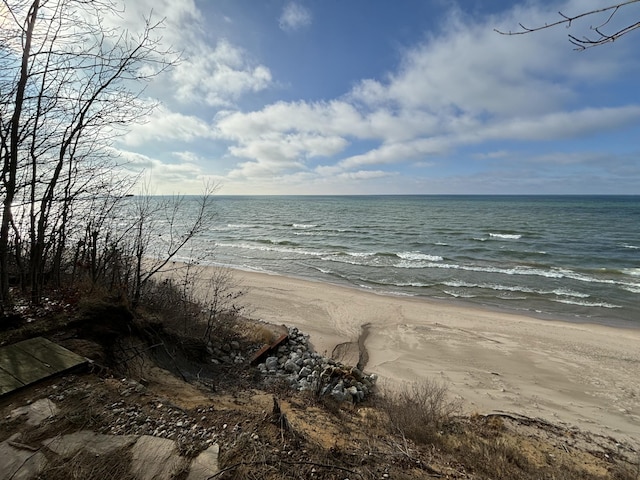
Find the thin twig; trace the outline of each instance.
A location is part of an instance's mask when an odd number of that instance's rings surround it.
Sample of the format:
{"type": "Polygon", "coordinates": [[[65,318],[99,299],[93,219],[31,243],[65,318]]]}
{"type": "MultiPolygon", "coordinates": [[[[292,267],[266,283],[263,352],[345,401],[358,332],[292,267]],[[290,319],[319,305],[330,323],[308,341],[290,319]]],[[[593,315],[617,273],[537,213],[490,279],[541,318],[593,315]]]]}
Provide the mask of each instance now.
{"type": "Polygon", "coordinates": [[[519,22],[520,31],[506,31],[495,29],[493,30],[502,35],[522,35],[566,24],[567,28],[571,27],[574,21],[582,18],[600,13],[611,12],[606,20],[597,26],[590,29],[594,31],[599,35],[599,38],[591,39],[587,37],[579,38],[569,34],[569,41],[576,46],[578,50],[581,50],[606,43],[612,42],[624,35],[636,29],[640,28],[640,22],[635,23],[624,28],[612,34],[602,33],[601,28],[608,25],[621,8],[640,1],[640,0],[630,0],[598,9],[591,10],[574,16],[567,15],[562,12],[557,13],[563,18],[555,22],[532,28],[527,27],[519,22]]]}

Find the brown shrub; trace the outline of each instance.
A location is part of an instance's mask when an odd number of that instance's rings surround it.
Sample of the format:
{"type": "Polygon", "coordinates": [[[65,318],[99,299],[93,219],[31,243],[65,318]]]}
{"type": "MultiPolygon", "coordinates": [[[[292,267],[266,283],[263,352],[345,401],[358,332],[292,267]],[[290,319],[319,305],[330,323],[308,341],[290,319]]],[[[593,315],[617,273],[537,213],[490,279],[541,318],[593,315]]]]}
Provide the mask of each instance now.
{"type": "Polygon", "coordinates": [[[417,443],[425,444],[434,442],[443,428],[449,424],[454,416],[461,410],[459,402],[451,400],[448,395],[446,385],[431,379],[426,379],[419,382],[405,383],[398,388],[387,388],[382,397],[381,406],[387,414],[392,425],[399,433],[417,443]]]}

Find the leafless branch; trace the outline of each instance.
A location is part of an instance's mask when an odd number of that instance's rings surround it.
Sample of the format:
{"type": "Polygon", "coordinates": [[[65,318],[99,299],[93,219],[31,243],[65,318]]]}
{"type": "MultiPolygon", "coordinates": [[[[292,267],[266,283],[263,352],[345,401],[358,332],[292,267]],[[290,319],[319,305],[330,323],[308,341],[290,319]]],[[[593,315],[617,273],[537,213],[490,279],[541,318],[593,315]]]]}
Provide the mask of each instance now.
{"type": "Polygon", "coordinates": [[[607,26],[621,9],[635,3],[640,2],[640,0],[629,0],[624,2],[570,16],[558,11],[558,13],[562,19],[554,22],[531,28],[525,26],[521,23],[519,23],[520,30],[512,31],[506,31],[495,29],[493,30],[502,35],[520,35],[527,34],[554,27],[565,24],[568,29],[572,26],[575,21],[586,17],[603,13],[608,13],[607,18],[597,26],[591,26],[590,29],[597,35],[594,37],[585,37],[579,38],[570,34],[568,35],[570,43],[576,46],[576,50],[582,50],[612,42],[636,29],[640,28],[640,22],[633,23],[613,33],[607,33],[603,31],[603,27],[607,26]]]}

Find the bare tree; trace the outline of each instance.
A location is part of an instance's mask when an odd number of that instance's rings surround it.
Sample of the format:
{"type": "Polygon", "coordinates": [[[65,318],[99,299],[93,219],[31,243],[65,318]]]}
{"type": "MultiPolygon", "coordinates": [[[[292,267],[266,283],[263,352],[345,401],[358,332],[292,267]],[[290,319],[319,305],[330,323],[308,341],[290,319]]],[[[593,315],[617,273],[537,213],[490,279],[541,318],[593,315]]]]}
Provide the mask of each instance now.
{"type": "Polygon", "coordinates": [[[173,53],[161,47],[157,32],[162,23],[147,19],[139,34],[107,26],[107,19],[120,13],[115,0],[0,0],[0,5],[6,12],[0,30],[0,148],[2,211],[0,230],[0,306],[10,304],[9,266],[19,273],[23,288],[28,287],[33,301],[39,301],[46,270],[55,273],[66,250],[73,217],[83,209],[78,206],[88,199],[118,197],[109,194],[113,177],[109,174],[117,160],[110,153],[111,142],[127,125],[144,117],[155,106],[140,98],[146,82],[171,66],[173,53]]]}
{"type": "Polygon", "coordinates": [[[568,35],[569,40],[576,48],[576,50],[582,50],[612,42],[640,27],[640,21],[633,22],[628,22],[621,27],[614,27],[609,31],[606,30],[613,26],[613,19],[625,8],[632,4],[640,2],[640,0],[628,0],[628,1],[605,7],[584,12],[574,15],[567,15],[562,12],[557,12],[562,19],[555,22],[530,28],[525,26],[521,23],[519,25],[520,29],[516,31],[504,31],[497,29],[493,29],[498,33],[505,35],[521,35],[555,27],[560,25],[564,25],[568,28],[572,26],[574,22],[584,19],[586,17],[592,17],[596,16],[599,20],[597,24],[589,27],[592,32],[592,36],[586,36],[578,37],[571,34],[568,35]]]}
{"type": "Polygon", "coordinates": [[[155,197],[145,194],[131,199],[127,211],[129,222],[126,227],[128,231],[124,234],[122,243],[129,270],[123,277],[128,296],[134,306],[140,301],[143,289],[150,279],[167,267],[187,243],[210,226],[214,219],[213,196],[218,187],[214,184],[207,184],[204,188],[203,194],[196,197],[175,196],[171,197],[155,197]]]}

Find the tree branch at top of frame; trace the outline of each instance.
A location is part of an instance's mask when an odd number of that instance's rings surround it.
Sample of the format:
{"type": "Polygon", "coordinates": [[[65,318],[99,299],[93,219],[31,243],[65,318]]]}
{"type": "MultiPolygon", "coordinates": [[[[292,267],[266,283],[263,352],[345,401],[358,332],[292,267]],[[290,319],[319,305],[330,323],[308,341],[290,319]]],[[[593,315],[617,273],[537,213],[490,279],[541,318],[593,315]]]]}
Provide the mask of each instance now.
{"type": "Polygon", "coordinates": [[[514,31],[505,31],[498,29],[494,29],[498,34],[511,36],[527,34],[562,25],[564,25],[569,29],[575,21],[589,16],[606,13],[607,15],[606,19],[597,26],[591,26],[590,30],[595,33],[593,37],[579,37],[569,34],[569,42],[574,45],[576,50],[582,50],[612,42],[636,29],[640,28],[640,21],[631,23],[624,27],[610,33],[605,32],[604,29],[622,9],[632,4],[640,2],[640,0],[629,0],[624,2],[605,7],[584,12],[573,16],[567,15],[560,11],[558,13],[562,19],[555,22],[531,28],[524,26],[523,23],[519,23],[520,30],[514,31]]]}

